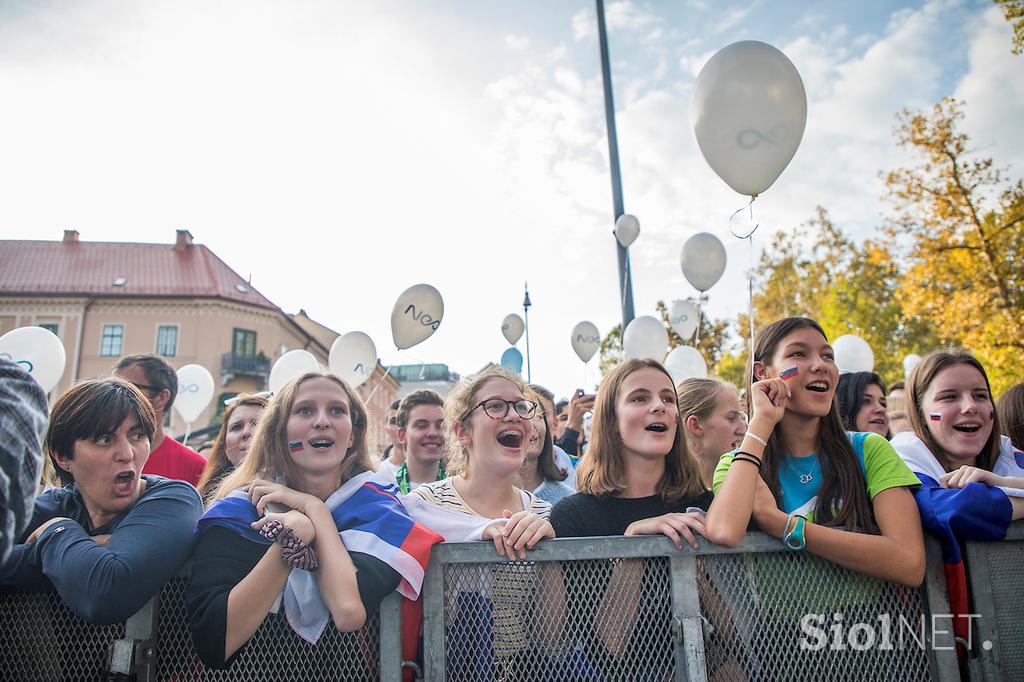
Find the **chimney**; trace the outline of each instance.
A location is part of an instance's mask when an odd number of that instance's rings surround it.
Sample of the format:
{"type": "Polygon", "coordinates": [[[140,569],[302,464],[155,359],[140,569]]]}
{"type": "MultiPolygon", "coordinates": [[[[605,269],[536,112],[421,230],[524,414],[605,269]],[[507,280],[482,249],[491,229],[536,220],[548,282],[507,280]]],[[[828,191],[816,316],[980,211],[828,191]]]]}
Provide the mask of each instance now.
{"type": "Polygon", "coordinates": [[[178,229],[176,232],[176,240],[174,248],[175,251],[183,251],[192,246],[193,244],[193,236],[188,229],[178,229]]]}
{"type": "Polygon", "coordinates": [[[67,243],[78,243],[80,234],[77,230],[73,229],[65,229],[62,242],[67,243]]]}

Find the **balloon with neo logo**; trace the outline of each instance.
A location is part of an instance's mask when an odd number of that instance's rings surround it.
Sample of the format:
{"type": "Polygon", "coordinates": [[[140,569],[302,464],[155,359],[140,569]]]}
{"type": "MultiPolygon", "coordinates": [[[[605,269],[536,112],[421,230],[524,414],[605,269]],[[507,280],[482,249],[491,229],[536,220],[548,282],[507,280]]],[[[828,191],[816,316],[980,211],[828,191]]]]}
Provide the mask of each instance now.
{"type": "Polygon", "coordinates": [[[599,349],[600,345],[600,335],[597,327],[592,322],[586,321],[581,321],[575,325],[571,333],[571,344],[574,351],[581,360],[586,364],[592,358],[599,349]]]}
{"type": "Polygon", "coordinates": [[[427,284],[417,284],[405,290],[397,299],[391,314],[391,325],[393,340],[397,349],[402,350],[415,346],[430,337],[440,326],[444,312],[444,301],[437,289],[427,284]]]}
{"type": "Polygon", "coordinates": [[[12,361],[34,378],[47,394],[56,387],[64,371],[66,363],[66,352],[60,339],[49,330],[36,326],[28,326],[15,329],[0,337],[0,357],[12,361]]]}
{"type": "Polygon", "coordinates": [[[374,342],[368,335],[360,331],[352,331],[337,337],[333,343],[329,353],[328,365],[331,372],[346,382],[353,388],[360,387],[372,374],[377,364],[377,354],[374,342]]]}
{"type": "Polygon", "coordinates": [[[212,400],[215,388],[214,380],[210,372],[200,364],[187,364],[176,371],[178,382],[178,393],[173,403],[173,407],[188,425],[196,421],[212,400]]]}

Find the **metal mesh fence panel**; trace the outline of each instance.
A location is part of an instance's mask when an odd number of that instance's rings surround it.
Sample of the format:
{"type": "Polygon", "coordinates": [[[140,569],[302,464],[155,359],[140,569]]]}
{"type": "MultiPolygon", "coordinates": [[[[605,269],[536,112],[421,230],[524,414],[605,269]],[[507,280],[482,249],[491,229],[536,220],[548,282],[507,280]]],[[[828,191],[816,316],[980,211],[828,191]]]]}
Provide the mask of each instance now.
{"type": "Polygon", "coordinates": [[[162,591],[157,634],[158,647],[156,679],[162,682],[206,681],[217,682],[262,680],[308,682],[326,681],[351,682],[372,682],[380,679],[379,645],[380,627],[378,614],[372,615],[361,630],[351,633],[341,633],[330,623],[316,645],[311,645],[294,633],[282,614],[270,614],[236,658],[230,668],[214,670],[202,664],[193,648],[183,596],[187,583],[187,579],[175,578],[162,591]]]}
{"type": "Polygon", "coordinates": [[[100,627],[85,623],[66,607],[56,592],[13,592],[0,596],[0,679],[19,682],[94,681],[105,679],[108,666],[109,648],[114,640],[124,637],[124,623],[100,627]]]}
{"type": "Polygon", "coordinates": [[[573,680],[660,681],[674,678],[675,670],[668,558],[608,559],[582,561],[448,564],[444,569],[444,633],[447,679],[463,681],[516,680],[573,680]]]}
{"type": "Polygon", "coordinates": [[[705,652],[708,680],[929,680],[929,635],[931,623],[921,591],[869,578],[807,553],[774,553],[705,555],[698,557],[698,580],[701,608],[705,623],[705,652]]]}
{"type": "Polygon", "coordinates": [[[998,634],[999,665],[1004,680],[1024,680],[1024,628],[1020,623],[1024,607],[1024,573],[1021,569],[1024,564],[1024,542],[986,542],[987,565],[989,576],[988,586],[991,591],[998,634]]]}

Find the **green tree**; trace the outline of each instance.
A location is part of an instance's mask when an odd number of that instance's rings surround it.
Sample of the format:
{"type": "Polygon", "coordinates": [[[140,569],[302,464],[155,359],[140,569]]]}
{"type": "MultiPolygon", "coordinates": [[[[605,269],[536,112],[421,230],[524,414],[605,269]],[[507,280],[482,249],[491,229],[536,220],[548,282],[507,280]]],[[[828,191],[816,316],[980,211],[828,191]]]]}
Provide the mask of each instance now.
{"type": "Polygon", "coordinates": [[[985,364],[997,393],[1024,378],[1020,360],[1024,353],[1024,183],[1007,183],[990,158],[977,158],[969,151],[967,135],[957,129],[963,118],[963,103],[947,98],[926,112],[901,112],[896,137],[899,144],[919,154],[920,164],[891,171],[886,178],[889,196],[897,210],[891,231],[896,243],[904,245],[906,269],[896,296],[906,315],[930,325],[941,343],[966,346],[985,364]]]}
{"type": "Polygon", "coordinates": [[[599,366],[602,378],[608,374],[613,368],[621,362],[624,357],[622,338],[623,327],[620,323],[611,329],[601,341],[599,348],[599,366]]]}

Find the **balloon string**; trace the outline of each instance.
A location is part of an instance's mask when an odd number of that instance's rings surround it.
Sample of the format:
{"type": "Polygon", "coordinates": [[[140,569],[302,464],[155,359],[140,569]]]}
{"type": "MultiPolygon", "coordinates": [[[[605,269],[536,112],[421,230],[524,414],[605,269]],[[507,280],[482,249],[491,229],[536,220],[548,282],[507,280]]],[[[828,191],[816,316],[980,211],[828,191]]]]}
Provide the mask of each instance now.
{"type": "Polygon", "coordinates": [[[700,340],[700,328],[702,316],[702,312],[701,308],[703,300],[703,296],[698,296],[697,301],[697,325],[695,335],[694,345],[695,349],[698,345],[700,340]]]}
{"type": "Polygon", "coordinates": [[[383,383],[390,373],[391,365],[389,365],[381,379],[377,383],[367,397],[364,402],[367,404],[369,404],[373,396],[381,384],[383,383]]]}
{"type": "Polygon", "coordinates": [[[736,238],[748,240],[750,245],[750,268],[748,274],[748,310],[749,332],[749,352],[753,354],[754,331],[753,277],[754,273],[754,247],[752,237],[760,225],[754,222],[752,205],[757,197],[757,194],[751,196],[750,202],[736,211],[730,216],[728,225],[730,233],[736,238]],[[744,234],[737,234],[733,227],[733,220],[744,210],[748,211],[748,231],[744,234]]]}
{"type": "Polygon", "coordinates": [[[189,421],[186,425],[186,430],[185,435],[182,441],[182,445],[187,445],[187,442],[191,433],[191,426],[193,425],[189,421]]]}
{"type": "MultiPolygon", "coordinates": [[[[627,295],[626,284],[630,277],[631,259],[628,248],[626,249],[627,253],[621,286],[621,301],[620,308],[624,309],[625,307],[627,295]]],[[[625,330],[623,327],[623,335],[625,330]]]]}

